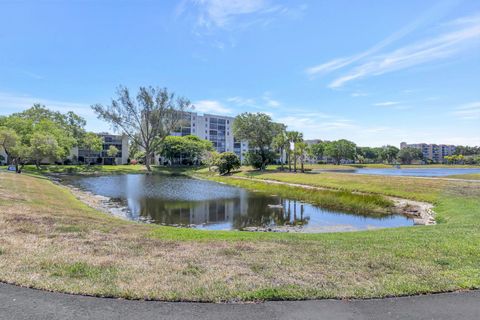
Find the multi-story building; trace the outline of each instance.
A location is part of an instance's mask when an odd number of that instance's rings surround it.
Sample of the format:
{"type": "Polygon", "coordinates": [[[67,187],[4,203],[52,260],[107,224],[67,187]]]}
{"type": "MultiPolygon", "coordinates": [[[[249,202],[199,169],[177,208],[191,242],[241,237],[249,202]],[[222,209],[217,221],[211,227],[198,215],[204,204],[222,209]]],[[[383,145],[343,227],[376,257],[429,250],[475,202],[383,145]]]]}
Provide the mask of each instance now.
{"type": "Polygon", "coordinates": [[[83,163],[102,164],[108,165],[115,164],[128,164],[128,137],[125,135],[117,135],[106,133],[98,133],[97,135],[103,139],[102,151],[98,152],[82,148],[74,148],[72,151],[72,155],[76,156],[79,162],[83,163]],[[114,145],[119,151],[116,157],[110,157],[107,153],[110,146],[114,145]]]}
{"type": "Polygon", "coordinates": [[[449,156],[454,154],[456,147],[457,146],[451,145],[439,144],[441,145],[433,144],[420,143],[416,144],[408,144],[405,142],[400,143],[400,148],[403,149],[408,147],[417,149],[421,151],[425,160],[430,160],[437,163],[441,163],[445,162],[444,156],[449,156]]]}
{"type": "MultiPolygon", "coordinates": [[[[212,142],[214,148],[219,152],[233,152],[237,154],[242,162],[244,161],[246,152],[248,151],[248,142],[235,139],[232,132],[233,117],[208,114],[199,115],[194,112],[185,112],[184,119],[179,127],[173,132],[170,134],[177,136],[193,135],[205,140],[208,140],[212,142]]],[[[159,161],[159,157],[155,156],[155,161],[157,165],[159,161]]]]}

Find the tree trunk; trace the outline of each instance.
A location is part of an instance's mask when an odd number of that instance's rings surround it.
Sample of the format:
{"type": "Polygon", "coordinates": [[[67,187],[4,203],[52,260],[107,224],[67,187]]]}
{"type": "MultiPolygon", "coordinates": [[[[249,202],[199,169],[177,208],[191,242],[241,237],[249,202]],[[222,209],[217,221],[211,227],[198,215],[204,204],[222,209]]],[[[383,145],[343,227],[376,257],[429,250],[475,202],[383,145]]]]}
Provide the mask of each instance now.
{"type": "Polygon", "coordinates": [[[294,171],[296,174],[297,170],[297,158],[294,154],[294,171]]]}
{"type": "Polygon", "coordinates": [[[290,172],[292,171],[291,166],[291,152],[288,152],[288,158],[289,172],[290,172]]]}
{"type": "Polygon", "coordinates": [[[36,169],[39,170],[40,168],[39,161],[37,160],[35,160],[36,169]]]}
{"type": "Polygon", "coordinates": [[[150,166],[151,155],[146,153],[145,160],[145,165],[149,174],[150,172],[151,174],[152,170],[150,166]]]}
{"type": "Polygon", "coordinates": [[[284,168],[283,157],[283,153],[284,151],[282,147],[280,150],[280,155],[281,169],[283,172],[284,168]]]}
{"type": "Polygon", "coordinates": [[[301,172],[304,173],[305,172],[304,169],[304,160],[302,156],[301,161],[301,172]]]}

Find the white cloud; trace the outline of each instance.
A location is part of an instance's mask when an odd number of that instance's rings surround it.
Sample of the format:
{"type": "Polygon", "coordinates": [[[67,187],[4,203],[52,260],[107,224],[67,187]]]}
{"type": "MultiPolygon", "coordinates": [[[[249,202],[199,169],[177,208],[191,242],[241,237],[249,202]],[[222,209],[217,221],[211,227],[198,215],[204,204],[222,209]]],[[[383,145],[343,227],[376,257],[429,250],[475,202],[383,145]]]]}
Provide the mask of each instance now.
{"type": "Polygon", "coordinates": [[[235,104],[238,106],[255,106],[256,104],[256,103],[255,99],[249,98],[244,98],[239,96],[235,96],[235,97],[228,98],[227,101],[235,104]]]}
{"type": "Polygon", "coordinates": [[[400,104],[400,102],[396,101],[387,101],[383,102],[379,102],[374,104],[374,106],[391,106],[400,104]]]}
{"type": "Polygon", "coordinates": [[[357,54],[347,57],[337,58],[325,63],[310,67],[305,70],[306,73],[312,76],[326,74],[345,67],[374,54],[393,43],[405,37],[433,18],[442,14],[448,10],[452,4],[447,2],[439,3],[423,14],[417,19],[373,46],[366,50],[357,54]]]}
{"type": "Polygon", "coordinates": [[[275,108],[279,107],[281,104],[279,101],[272,98],[269,92],[265,92],[262,97],[263,101],[265,102],[266,106],[270,107],[275,108]]]}
{"type": "Polygon", "coordinates": [[[194,107],[194,111],[197,111],[203,113],[226,114],[231,114],[232,110],[226,107],[220,102],[216,100],[200,100],[194,103],[193,102],[194,107]]]}
{"type": "Polygon", "coordinates": [[[454,115],[461,119],[468,120],[476,120],[480,119],[480,101],[476,101],[478,102],[474,102],[470,103],[457,107],[455,111],[453,113],[454,115]]]}
{"type": "MultiPolygon", "coordinates": [[[[299,18],[306,9],[306,5],[302,5],[289,7],[279,4],[275,4],[273,0],[183,0],[177,7],[175,11],[175,17],[186,15],[192,17],[195,21],[196,26],[207,30],[211,30],[215,28],[226,29],[240,29],[249,27],[253,25],[260,25],[264,26],[270,24],[275,18],[282,17],[293,19],[299,18]]],[[[204,33],[197,29],[197,33],[204,33]]]]}
{"type": "Polygon", "coordinates": [[[350,57],[344,58],[338,58],[326,63],[306,69],[306,73],[310,75],[315,75],[324,74],[353,65],[345,74],[338,76],[327,86],[334,89],[342,86],[349,82],[362,78],[381,75],[386,73],[400,70],[450,57],[471,48],[480,43],[480,15],[476,15],[456,20],[456,23],[447,24],[448,30],[436,35],[383,54],[376,54],[382,49],[414,30],[418,26],[414,22],[413,26],[409,26],[366,51],[350,57]]]}
{"type": "Polygon", "coordinates": [[[2,106],[0,112],[7,109],[11,112],[20,112],[32,106],[37,103],[44,105],[48,108],[54,110],[64,112],[72,111],[82,116],[93,116],[94,114],[90,107],[90,105],[76,102],[69,102],[63,101],[53,100],[42,98],[33,97],[26,95],[18,95],[4,92],[0,92],[0,106],[2,106]]]}

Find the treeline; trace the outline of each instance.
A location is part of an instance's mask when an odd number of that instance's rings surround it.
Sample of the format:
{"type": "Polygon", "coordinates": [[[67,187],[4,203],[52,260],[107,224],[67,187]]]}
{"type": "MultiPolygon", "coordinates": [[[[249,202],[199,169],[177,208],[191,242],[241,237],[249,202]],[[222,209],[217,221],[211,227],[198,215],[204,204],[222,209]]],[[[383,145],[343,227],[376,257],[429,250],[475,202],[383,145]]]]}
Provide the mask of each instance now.
{"type": "MultiPolygon", "coordinates": [[[[73,147],[88,144],[93,144],[92,148],[102,148],[102,140],[92,133],[87,133],[85,130],[86,120],[72,112],[63,113],[56,111],[51,111],[44,106],[39,104],[34,104],[32,107],[22,112],[0,117],[0,145],[6,153],[9,163],[15,164],[18,172],[25,163],[33,163],[38,167],[42,161],[62,162],[69,156],[73,147]]],[[[6,159],[0,159],[3,163],[6,159]]]]}

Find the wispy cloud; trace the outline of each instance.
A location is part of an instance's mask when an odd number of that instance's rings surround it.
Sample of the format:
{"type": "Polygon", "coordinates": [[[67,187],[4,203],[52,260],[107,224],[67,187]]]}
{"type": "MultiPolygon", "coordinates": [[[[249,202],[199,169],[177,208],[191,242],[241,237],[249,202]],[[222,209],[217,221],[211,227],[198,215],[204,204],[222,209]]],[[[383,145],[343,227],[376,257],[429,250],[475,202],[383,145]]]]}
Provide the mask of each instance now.
{"type": "Polygon", "coordinates": [[[391,72],[400,70],[450,57],[472,48],[480,43],[480,14],[475,15],[458,19],[453,23],[445,24],[442,28],[443,32],[433,36],[386,53],[377,53],[386,47],[414,30],[419,23],[415,23],[409,26],[366,51],[347,58],[338,58],[326,63],[306,69],[307,75],[320,75],[347,68],[346,73],[335,78],[329,85],[330,88],[337,88],[342,86],[351,81],[372,76],[376,76],[391,72]]]}
{"type": "Polygon", "coordinates": [[[194,107],[194,111],[197,111],[203,113],[211,113],[229,115],[227,114],[232,114],[232,110],[226,107],[220,102],[216,100],[200,100],[194,103],[193,102],[194,107]]]}
{"type": "Polygon", "coordinates": [[[216,28],[226,29],[243,28],[256,24],[260,24],[265,25],[271,22],[271,20],[277,17],[284,16],[290,18],[298,18],[306,8],[304,4],[296,7],[288,7],[284,5],[274,3],[274,0],[183,0],[177,7],[175,13],[177,17],[184,15],[193,16],[197,27],[208,29],[210,30],[216,28]],[[248,20],[242,20],[242,18],[248,18],[248,20]]]}
{"type": "Polygon", "coordinates": [[[228,98],[227,101],[233,103],[238,106],[256,106],[256,100],[252,98],[246,98],[238,96],[233,96],[235,97],[228,98]]]}
{"type": "Polygon", "coordinates": [[[476,101],[478,102],[474,102],[470,103],[457,107],[455,111],[453,113],[454,115],[461,119],[468,120],[476,120],[480,119],[480,101],[476,101]]]}
{"type": "Polygon", "coordinates": [[[387,101],[383,102],[379,102],[374,104],[374,106],[391,106],[400,104],[400,102],[396,101],[387,101]]]}
{"type": "Polygon", "coordinates": [[[9,113],[14,112],[20,112],[32,106],[36,103],[42,104],[50,109],[58,111],[65,112],[72,111],[82,116],[93,116],[94,114],[91,109],[89,104],[74,102],[61,101],[42,98],[25,95],[21,95],[3,92],[0,92],[0,114],[4,111],[9,113]]]}

